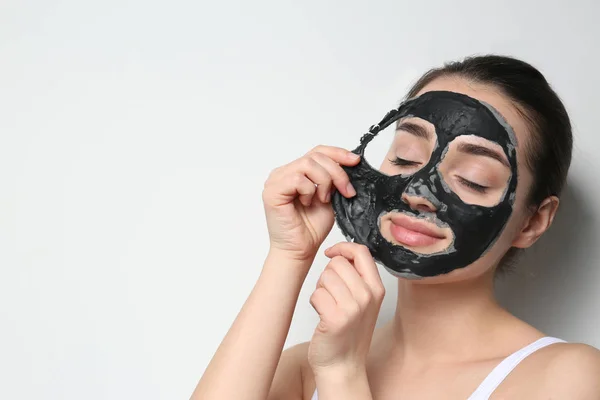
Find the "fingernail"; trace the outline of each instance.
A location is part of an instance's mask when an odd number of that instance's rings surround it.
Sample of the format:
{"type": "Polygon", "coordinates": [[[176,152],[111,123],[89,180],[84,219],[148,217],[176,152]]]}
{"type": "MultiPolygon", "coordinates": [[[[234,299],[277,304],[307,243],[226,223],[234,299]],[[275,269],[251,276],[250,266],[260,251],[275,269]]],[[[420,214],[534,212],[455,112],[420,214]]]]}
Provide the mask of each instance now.
{"type": "Polygon", "coordinates": [[[327,192],[327,193],[325,197],[325,202],[328,203],[330,201],[331,197],[331,192],[327,192]]]}
{"type": "Polygon", "coordinates": [[[348,158],[350,158],[352,160],[356,160],[360,158],[360,156],[358,154],[351,152],[348,153],[348,158]]]}
{"type": "Polygon", "coordinates": [[[356,192],[352,184],[349,182],[346,188],[347,192],[350,197],[352,197],[356,195],[356,192]]]}

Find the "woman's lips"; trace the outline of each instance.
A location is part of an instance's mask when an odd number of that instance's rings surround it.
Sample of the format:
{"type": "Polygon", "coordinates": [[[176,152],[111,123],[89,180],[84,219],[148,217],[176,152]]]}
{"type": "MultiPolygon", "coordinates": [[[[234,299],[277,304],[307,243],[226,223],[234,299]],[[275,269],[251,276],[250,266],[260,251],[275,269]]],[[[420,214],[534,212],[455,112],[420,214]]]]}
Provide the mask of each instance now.
{"type": "Polygon", "coordinates": [[[440,230],[433,227],[429,224],[412,218],[402,214],[396,214],[391,217],[390,230],[393,237],[397,242],[408,246],[415,247],[430,246],[446,238],[446,236],[440,230]]]}

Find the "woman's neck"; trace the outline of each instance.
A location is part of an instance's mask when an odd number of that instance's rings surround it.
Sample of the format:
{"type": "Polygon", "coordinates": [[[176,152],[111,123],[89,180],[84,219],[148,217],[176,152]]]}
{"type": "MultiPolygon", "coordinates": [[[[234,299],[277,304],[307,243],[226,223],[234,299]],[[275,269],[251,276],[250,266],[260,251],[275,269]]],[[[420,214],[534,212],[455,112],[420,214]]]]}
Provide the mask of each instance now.
{"type": "Polygon", "coordinates": [[[498,324],[515,318],[498,305],[494,297],[493,269],[488,272],[473,279],[451,283],[435,284],[425,284],[409,280],[398,279],[398,296],[395,316],[390,326],[394,341],[394,352],[406,362],[431,362],[438,363],[467,361],[482,355],[482,346],[498,335],[498,328],[508,324],[498,324]]]}

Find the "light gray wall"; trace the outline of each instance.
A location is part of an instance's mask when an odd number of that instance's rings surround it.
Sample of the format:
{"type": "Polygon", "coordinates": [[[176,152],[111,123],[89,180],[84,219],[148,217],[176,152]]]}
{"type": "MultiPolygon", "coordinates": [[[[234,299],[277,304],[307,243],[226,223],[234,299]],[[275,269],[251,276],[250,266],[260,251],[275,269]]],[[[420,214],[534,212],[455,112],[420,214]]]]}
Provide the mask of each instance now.
{"type": "MultiPolygon", "coordinates": [[[[600,346],[599,189],[598,181],[600,140],[598,23],[598,1],[543,2],[539,0],[501,1],[237,1],[3,1],[0,7],[0,250],[0,399],[164,399],[187,398],[257,278],[268,246],[261,201],[262,185],[270,170],[297,157],[319,143],[353,148],[361,134],[401,98],[409,84],[429,67],[473,53],[499,52],[524,58],[540,68],[562,96],[574,121],[576,144],[569,186],[557,224],[527,259],[527,264],[502,287],[502,297],[512,310],[551,334],[600,346]]],[[[326,259],[320,255],[301,295],[287,345],[309,339],[318,320],[307,300],[326,259]]],[[[382,271],[389,293],[382,311],[383,320],[392,314],[394,278],[382,271]]],[[[326,244],[343,240],[336,229],[326,244]]]]}

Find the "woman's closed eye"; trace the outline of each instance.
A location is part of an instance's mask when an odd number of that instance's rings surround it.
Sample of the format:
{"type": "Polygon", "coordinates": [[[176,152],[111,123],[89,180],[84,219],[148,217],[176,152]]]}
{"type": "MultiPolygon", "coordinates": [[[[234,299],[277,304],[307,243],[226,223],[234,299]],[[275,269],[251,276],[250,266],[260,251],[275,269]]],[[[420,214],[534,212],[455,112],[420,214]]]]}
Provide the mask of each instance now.
{"type": "Polygon", "coordinates": [[[394,159],[390,159],[390,162],[395,165],[402,166],[409,166],[407,167],[417,166],[421,165],[421,162],[409,160],[395,156],[397,157],[394,159]]]}
{"type": "Polygon", "coordinates": [[[489,188],[489,187],[473,182],[464,178],[460,176],[457,176],[459,183],[469,189],[479,193],[485,194],[489,188]]]}

